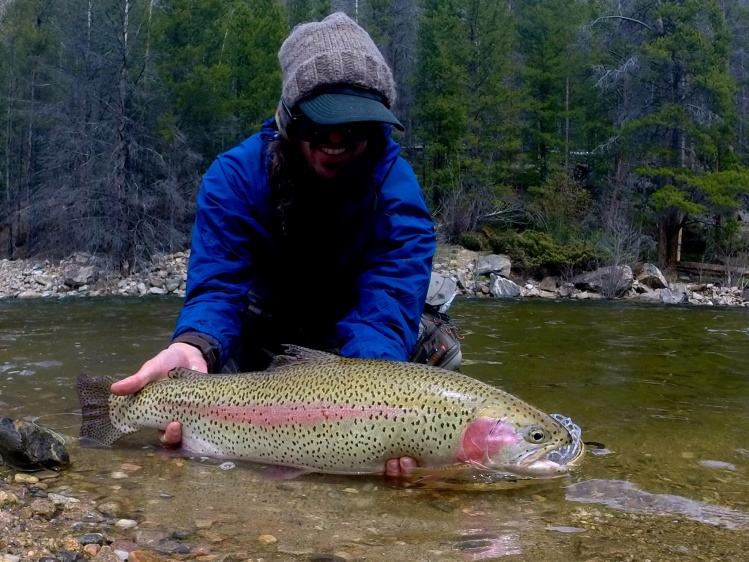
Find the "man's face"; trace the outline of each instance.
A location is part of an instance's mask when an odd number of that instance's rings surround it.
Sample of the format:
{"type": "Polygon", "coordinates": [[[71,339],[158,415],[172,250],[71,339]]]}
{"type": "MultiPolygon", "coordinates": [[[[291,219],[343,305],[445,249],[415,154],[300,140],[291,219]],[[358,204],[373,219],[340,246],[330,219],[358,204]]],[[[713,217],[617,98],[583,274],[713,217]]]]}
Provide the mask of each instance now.
{"type": "Polygon", "coordinates": [[[305,158],[308,168],[323,180],[329,181],[340,177],[343,172],[362,157],[366,149],[368,140],[382,134],[381,125],[375,122],[357,122],[327,125],[321,125],[302,115],[297,115],[288,133],[290,140],[299,142],[301,151],[305,158]]]}
{"type": "Polygon", "coordinates": [[[325,134],[317,136],[314,140],[306,141],[300,141],[301,149],[310,170],[324,180],[335,180],[346,167],[356,162],[364,154],[367,144],[367,140],[360,140],[357,135],[353,135],[344,127],[332,127],[325,130],[325,134]]]}

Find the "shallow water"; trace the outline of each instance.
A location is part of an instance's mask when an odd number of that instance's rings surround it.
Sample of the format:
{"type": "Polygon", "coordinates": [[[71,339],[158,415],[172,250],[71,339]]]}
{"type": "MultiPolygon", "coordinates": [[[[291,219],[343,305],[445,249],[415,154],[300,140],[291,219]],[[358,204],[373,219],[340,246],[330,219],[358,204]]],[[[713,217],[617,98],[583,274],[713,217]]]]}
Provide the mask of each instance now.
{"type": "MultiPolygon", "coordinates": [[[[308,560],[315,554],[336,554],[354,560],[572,560],[746,560],[749,538],[749,311],[745,309],[646,306],[620,303],[461,300],[450,310],[463,329],[464,373],[495,384],[550,413],[563,413],[583,428],[583,440],[596,443],[580,468],[567,480],[511,490],[481,492],[404,489],[379,478],[310,476],[285,481],[269,478],[265,468],[247,464],[225,471],[212,459],[184,459],[163,454],[154,445],[156,436],[145,431],[108,450],[79,449],[73,440],[70,444],[73,465],[54,486],[91,491],[103,501],[115,500],[143,527],[175,528],[190,533],[184,542],[206,546],[211,552],[272,560],[308,560]],[[262,545],[260,535],[273,535],[279,542],[262,545]]],[[[133,372],[168,341],[181,301],[170,299],[98,299],[69,301],[0,301],[0,415],[17,418],[41,416],[38,422],[74,438],[79,420],[73,383],[79,373],[124,375],[133,372]]]]}

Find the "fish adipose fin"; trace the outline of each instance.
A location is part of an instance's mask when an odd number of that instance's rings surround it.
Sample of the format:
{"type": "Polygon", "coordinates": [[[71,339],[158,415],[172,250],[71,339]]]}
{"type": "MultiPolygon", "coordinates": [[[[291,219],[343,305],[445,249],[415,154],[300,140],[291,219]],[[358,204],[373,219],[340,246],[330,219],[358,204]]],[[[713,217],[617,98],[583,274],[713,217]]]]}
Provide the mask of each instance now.
{"type": "Polygon", "coordinates": [[[106,447],[111,445],[117,440],[129,433],[120,430],[113,425],[110,416],[110,408],[109,399],[111,394],[110,390],[111,384],[117,380],[113,377],[92,377],[82,373],[77,380],[76,387],[82,411],[82,421],[80,435],[80,442],[82,446],[91,447],[106,447]]]}
{"type": "Polygon", "coordinates": [[[339,356],[328,352],[310,349],[294,345],[286,344],[284,354],[275,356],[267,370],[275,369],[294,364],[298,364],[301,362],[313,362],[334,361],[339,359],[339,356]]]}

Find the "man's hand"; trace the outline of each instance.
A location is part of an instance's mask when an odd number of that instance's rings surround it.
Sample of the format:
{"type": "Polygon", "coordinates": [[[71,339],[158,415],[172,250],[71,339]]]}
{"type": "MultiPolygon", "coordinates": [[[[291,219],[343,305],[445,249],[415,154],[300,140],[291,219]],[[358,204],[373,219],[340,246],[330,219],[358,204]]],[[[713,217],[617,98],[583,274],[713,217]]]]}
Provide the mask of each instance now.
{"type": "MultiPolygon", "coordinates": [[[[177,341],[151,359],[145,362],[139,371],[133,375],[115,383],[111,387],[111,392],[116,395],[128,395],[137,392],[151,382],[166,378],[170,370],[181,367],[203,372],[207,372],[207,366],[201,352],[196,347],[177,341]]],[[[177,422],[171,422],[161,434],[160,441],[167,446],[177,446],[181,441],[181,425],[177,422]]]]}

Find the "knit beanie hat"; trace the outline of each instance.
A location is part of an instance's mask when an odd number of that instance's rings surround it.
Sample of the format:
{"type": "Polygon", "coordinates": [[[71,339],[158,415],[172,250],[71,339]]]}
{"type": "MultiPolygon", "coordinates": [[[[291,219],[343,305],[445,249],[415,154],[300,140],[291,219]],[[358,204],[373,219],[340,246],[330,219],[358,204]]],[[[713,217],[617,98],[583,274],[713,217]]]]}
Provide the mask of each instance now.
{"type": "Polygon", "coordinates": [[[403,127],[389,110],[397,97],[392,73],[382,55],[366,31],[344,13],[340,12],[326,17],[323,21],[308,23],[297,26],[283,44],[278,54],[283,77],[282,100],[286,107],[292,110],[297,107],[308,117],[317,123],[326,125],[362,121],[390,123],[403,131],[403,127]]]}

